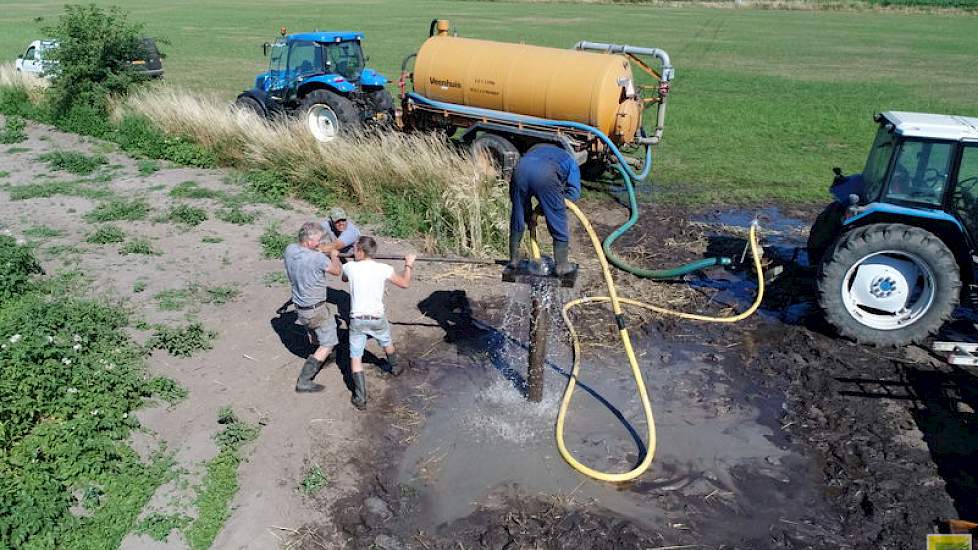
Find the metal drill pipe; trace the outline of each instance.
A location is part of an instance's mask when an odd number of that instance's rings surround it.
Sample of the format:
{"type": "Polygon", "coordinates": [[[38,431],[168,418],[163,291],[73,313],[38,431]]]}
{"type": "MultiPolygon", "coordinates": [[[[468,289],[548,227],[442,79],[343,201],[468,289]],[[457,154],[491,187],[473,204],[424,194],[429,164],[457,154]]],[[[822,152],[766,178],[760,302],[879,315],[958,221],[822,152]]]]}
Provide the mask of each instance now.
{"type": "MultiPolygon", "coordinates": [[[[481,265],[507,265],[508,261],[503,259],[479,259],[461,258],[439,257],[426,257],[420,256],[415,259],[416,261],[446,263],[468,264],[481,265]]],[[[384,255],[371,256],[375,260],[399,260],[403,261],[406,258],[402,255],[400,256],[384,255]]],[[[340,258],[353,259],[353,254],[341,254],[340,258]]]]}

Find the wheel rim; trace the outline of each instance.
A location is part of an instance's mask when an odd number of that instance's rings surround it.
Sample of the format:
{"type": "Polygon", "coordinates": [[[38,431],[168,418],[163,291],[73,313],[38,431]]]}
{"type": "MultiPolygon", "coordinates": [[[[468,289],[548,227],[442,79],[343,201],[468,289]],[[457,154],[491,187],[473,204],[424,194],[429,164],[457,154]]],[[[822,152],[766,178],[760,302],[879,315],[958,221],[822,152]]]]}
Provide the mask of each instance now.
{"type": "Polygon", "coordinates": [[[307,112],[307,125],[312,135],[320,142],[328,142],[332,140],[337,136],[339,129],[339,122],[334,112],[330,107],[320,104],[312,106],[307,112]]]}
{"type": "Polygon", "coordinates": [[[841,291],[843,304],[850,315],[861,324],[876,330],[894,330],[906,327],[919,320],[930,310],[935,298],[935,276],[929,264],[916,255],[902,251],[887,250],[870,254],[857,261],[849,268],[843,281],[841,291]]]}

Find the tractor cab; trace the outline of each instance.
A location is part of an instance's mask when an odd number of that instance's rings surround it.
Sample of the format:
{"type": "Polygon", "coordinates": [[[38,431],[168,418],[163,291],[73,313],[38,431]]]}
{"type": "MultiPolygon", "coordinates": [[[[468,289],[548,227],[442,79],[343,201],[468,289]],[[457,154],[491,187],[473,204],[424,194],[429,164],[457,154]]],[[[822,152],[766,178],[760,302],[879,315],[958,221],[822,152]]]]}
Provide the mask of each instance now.
{"type": "Polygon", "coordinates": [[[361,44],[364,34],[353,32],[313,32],[287,35],[263,47],[269,59],[268,71],[256,77],[255,86],[282,101],[294,99],[302,83],[319,82],[343,92],[350,92],[361,85],[369,87],[386,85],[386,79],[371,69],[365,68],[365,58],[361,44]]]}
{"type": "Polygon", "coordinates": [[[941,115],[895,112],[888,112],[875,116],[879,126],[862,173],[848,178],[837,176],[830,190],[838,202],[854,206],[853,213],[859,215],[878,210],[882,204],[922,210],[921,214],[931,211],[955,218],[969,229],[978,227],[976,214],[978,185],[978,119],[941,115]]]}
{"type": "Polygon", "coordinates": [[[385,87],[388,80],[382,75],[367,66],[362,47],[363,32],[330,32],[318,31],[285,35],[284,28],[280,39],[263,45],[263,52],[269,59],[268,71],[256,77],[254,87],[239,95],[237,103],[240,107],[273,119],[281,115],[296,115],[305,117],[311,133],[320,141],[329,141],[342,132],[354,131],[366,125],[392,122],[394,113],[393,99],[385,87]]]}
{"type": "Polygon", "coordinates": [[[978,118],[890,111],[875,116],[878,127],[862,173],[845,177],[838,168],[830,190],[835,200],[820,214],[810,232],[808,245],[809,261],[819,267],[820,302],[828,320],[844,334],[860,341],[882,345],[899,345],[922,340],[940,328],[961,300],[975,304],[978,300],[976,249],[978,242],[978,118]]]}

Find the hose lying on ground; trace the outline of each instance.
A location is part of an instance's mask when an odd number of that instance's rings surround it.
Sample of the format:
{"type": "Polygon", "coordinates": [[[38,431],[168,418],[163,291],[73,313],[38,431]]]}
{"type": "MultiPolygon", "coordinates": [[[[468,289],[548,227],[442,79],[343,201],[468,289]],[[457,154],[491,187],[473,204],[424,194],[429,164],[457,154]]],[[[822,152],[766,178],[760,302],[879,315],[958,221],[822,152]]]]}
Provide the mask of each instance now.
{"type": "MultiPolygon", "coordinates": [[[[608,296],[585,297],[569,301],[563,306],[561,314],[570,334],[573,350],[573,366],[559,407],[556,425],[556,438],[559,452],[572,468],[592,478],[604,481],[621,482],[636,478],[649,468],[654,457],[656,445],[656,434],[654,418],[648,393],[629,335],[621,305],[624,304],[649,310],[657,313],[706,322],[731,323],[739,321],[751,315],[758,309],[764,295],[764,280],[761,265],[761,253],[757,237],[757,222],[751,225],[748,238],[757,278],[758,288],[756,298],[750,307],[739,314],[727,317],[714,317],[683,312],[660,307],[639,301],[619,297],[611,273],[608,261],[598,237],[584,213],[572,201],[565,201],[566,206],[578,219],[587,233],[597,256],[608,291],[608,296]],[[619,336],[637,386],[647,424],[647,450],[640,463],[631,470],[620,473],[603,472],[589,467],[577,460],[567,448],[564,439],[564,425],[579,373],[581,352],[579,339],[568,311],[581,304],[610,302],[618,329],[619,336]]],[[[531,251],[535,259],[541,258],[534,230],[528,231],[531,251]]]]}

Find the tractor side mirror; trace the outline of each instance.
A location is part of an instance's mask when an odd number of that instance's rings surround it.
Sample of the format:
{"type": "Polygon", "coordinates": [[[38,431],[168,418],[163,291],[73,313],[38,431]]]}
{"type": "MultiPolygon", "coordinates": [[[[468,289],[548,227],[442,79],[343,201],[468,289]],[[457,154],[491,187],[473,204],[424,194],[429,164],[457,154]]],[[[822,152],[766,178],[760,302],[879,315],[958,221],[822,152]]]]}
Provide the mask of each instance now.
{"type": "Polygon", "coordinates": [[[842,175],[842,171],[840,167],[835,167],[832,169],[833,173],[837,176],[841,176],[842,175]]]}
{"type": "Polygon", "coordinates": [[[262,46],[263,56],[267,57],[270,46],[270,44],[266,42],[262,46]]]}
{"type": "Polygon", "coordinates": [[[370,61],[370,56],[368,55],[369,56],[364,56],[364,63],[366,63],[370,61]]]}

